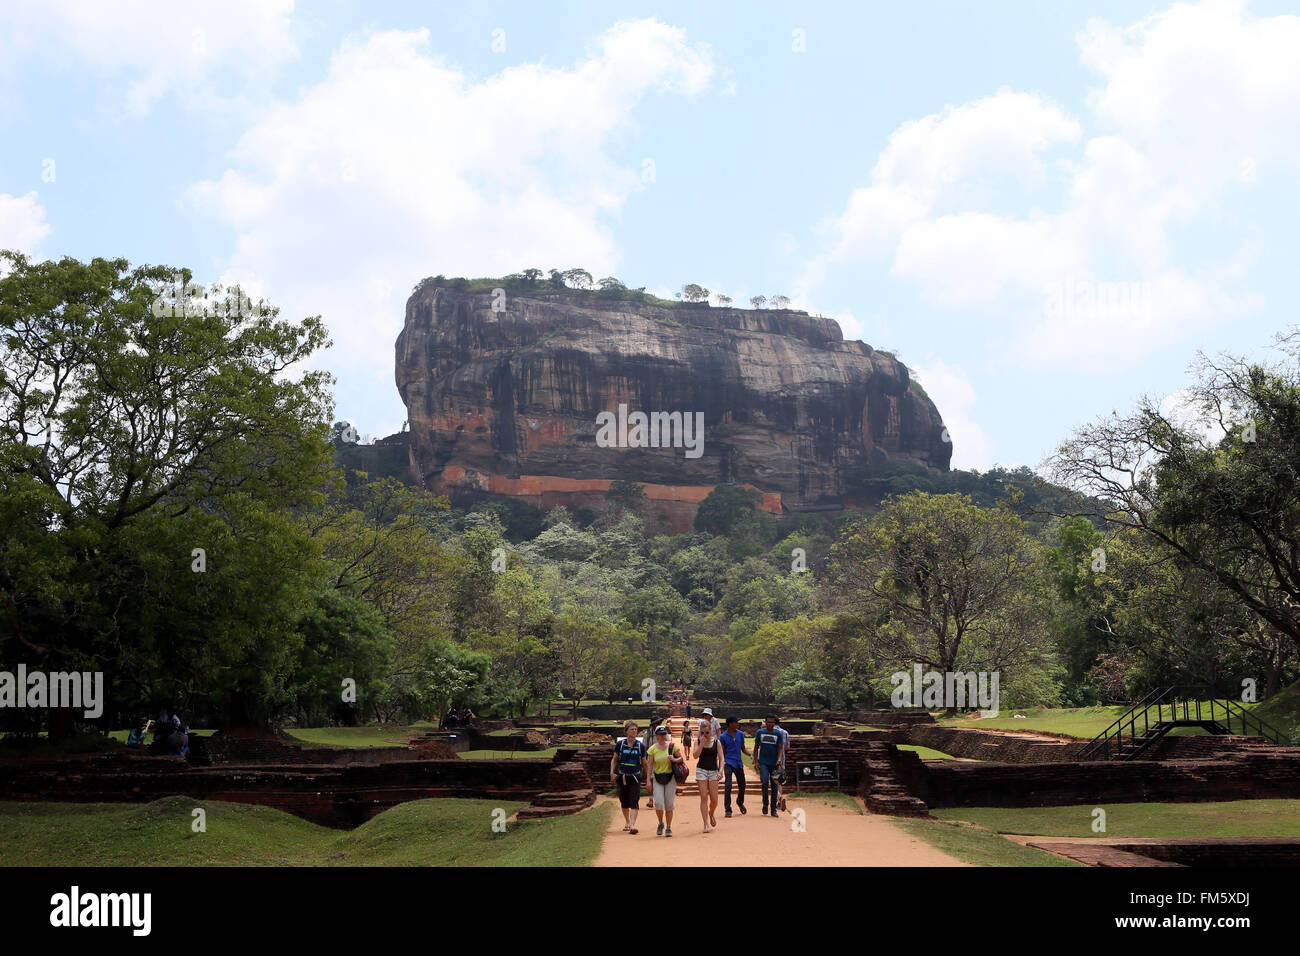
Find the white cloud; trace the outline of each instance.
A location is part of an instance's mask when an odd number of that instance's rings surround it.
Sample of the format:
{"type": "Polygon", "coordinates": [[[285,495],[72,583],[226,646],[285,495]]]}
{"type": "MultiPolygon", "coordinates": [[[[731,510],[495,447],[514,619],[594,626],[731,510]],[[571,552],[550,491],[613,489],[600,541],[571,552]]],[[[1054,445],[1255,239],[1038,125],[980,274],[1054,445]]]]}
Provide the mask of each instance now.
{"type": "Polygon", "coordinates": [[[587,59],[567,68],[524,63],[478,81],[427,52],[428,31],[388,31],[349,40],[334,54],[325,78],[270,108],[240,139],[222,176],[192,186],[189,202],[235,228],[238,241],[223,278],[266,293],[290,315],[323,314],[337,345],[323,360],[340,375],[340,413],[357,417],[357,404],[370,405],[377,415],[391,414],[393,345],[411,287],[425,275],[498,275],[528,267],[584,267],[598,277],[613,273],[619,254],[606,220],[640,184],[640,165],[624,166],[612,154],[611,141],[644,96],[655,91],[692,97],[708,87],[715,72],[708,47],[688,43],[684,31],[651,20],[621,21],[599,37],[587,59]]]}
{"type": "Polygon", "coordinates": [[[0,249],[16,250],[31,256],[36,250],[36,246],[50,231],[50,227],[45,221],[45,210],[38,199],[37,193],[33,191],[21,196],[0,193],[0,249]]]}
{"type": "Polygon", "coordinates": [[[924,301],[951,310],[978,310],[996,315],[1022,361],[1053,362],[1105,357],[1111,364],[1136,361],[1159,345],[1258,307],[1258,300],[1237,290],[1253,255],[1244,240],[1222,237],[1229,247],[1182,262],[1175,253],[1184,226],[1206,222],[1229,191],[1274,168],[1300,165],[1300,17],[1255,19],[1238,2],[1208,2],[1197,6],[1179,5],[1127,28],[1092,20],[1078,38],[1082,60],[1103,78],[1088,98],[1093,133],[1083,139],[1079,123],[1042,96],[1009,90],[905,124],[894,132],[872,171],[870,184],[851,193],[841,214],[827,223],[828,250],[808,264],[798,288],[806,296],[836,264],[875,259],[889,262],[893,277],[914,286],[924,301]],[[1144,291],[1134,307],[1104,309],[1082,303],[1074,309],[1052,309],[1050,303],[1066,286],[1098,292],[1135,285],[1144,291]]]}
{"type": "Polygon", "coordinates": [[[1129,27],[1117,27],[1099,20],[1090,21],[1078,39],[1083,61],[1105,79],[1104,85],[1090,92],[1089,105],[1099,124],[1138,146],[1193,205],[1207,201],[1240,175],[1243,161],[1250,160],[1261,167],[1276,163],[1292,166],[1300,161],[1300,69],[1300,16],[1257,18],[1247,13],[1244,0],[1211,0],[1197,5],[1179,4],[1129,27]]]}
{"type": "Polygon", "coordinates": [[[127,115],[145,116],[159,99],[173,91],[202,100],[210,100],[211,80],[218,74],[232,74],[248,84],[263,78],[277,65],[298,55],[291,29],[293,0],[194,0],[180,4],[163,0],[127,0],[115,3],[98,3],[81,0],[7,0],[0,8],[1,59],[73,64],[124,83],[120,100],[127,115]]]}
{"type": "Polygon", "coordinates": [[[832,263],[885,254],[895,248],[909,227],[960,202],[972,181],[990,175],[1010,177],[1026,185],[1040,184],[1048,173],[1042,154],[1053,147],[1079,139],[1079,125],[1058,107],[1035,94],[1019,93],[1003,88],[994,95],[902,125],[892,135],[872,170],[872,184],[851,193],[844,213],[829,225],[836,242],[827,258],[832,263]]]}
{"type": "Polygon", "coordinates": [[[996,464],[992,442],[977,422],[974,413],[976,390],[960,367],[948,364],[939,358],[932,356],[912,369],[912,374],[940,411],[953,444],[953,455],[951,464],[953,468],[986,470],[996,464]]]}

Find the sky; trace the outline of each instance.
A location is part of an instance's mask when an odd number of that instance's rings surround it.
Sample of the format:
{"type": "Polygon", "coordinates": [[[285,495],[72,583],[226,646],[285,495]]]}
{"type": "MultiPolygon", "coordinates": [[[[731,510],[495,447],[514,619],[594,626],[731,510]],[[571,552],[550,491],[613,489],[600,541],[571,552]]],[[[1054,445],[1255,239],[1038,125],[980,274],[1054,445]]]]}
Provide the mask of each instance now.
{"type": "Polygon", "coordinates": [[[0,7],[0,245],[39,258],[104,256],[190,268],[200,283],[238,283],[295,318],[322,315],[335,345],[312,361],[336,375],[336,416],[375,436],[396,432],[405,415],[393,381],[394,346],[411,288],[426,275],[498,276],[528,268],[580,268],[667,296],[693,282],[744,303],[753,295],[787,294],[796,307],[838,319],[845,335],[897,353],[939,407],[953,440],[953,467],[1038,466],[1076,427],[1146,396],[1177,397],[1198,351],[1270,358],[1273,336],[1296,325],[1294,223],[1300,219],[1300,25],[1296,3],[721,3],[367,3],[230,0],[191,3],[6,0],[0,7]]]}

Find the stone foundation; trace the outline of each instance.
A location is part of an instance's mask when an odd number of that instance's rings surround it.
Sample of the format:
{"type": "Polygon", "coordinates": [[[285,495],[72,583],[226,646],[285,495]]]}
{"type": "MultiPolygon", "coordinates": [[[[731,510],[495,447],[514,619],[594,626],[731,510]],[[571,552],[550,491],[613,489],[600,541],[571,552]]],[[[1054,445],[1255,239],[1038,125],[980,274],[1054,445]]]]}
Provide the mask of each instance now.
{"type": "Polygon", "coordinates": [[[71,802],[148,802],[171,795],[271,806],[326,826],[350,828],[399,803],[434,797],[467,797],[529,801],[545,790],[551,760],[393,760],[373,763],[217,766],[201,768],[189,767],[183,758],[111,754],[44,763],[37,766],[0,765],[0,799],[71,802]]]}

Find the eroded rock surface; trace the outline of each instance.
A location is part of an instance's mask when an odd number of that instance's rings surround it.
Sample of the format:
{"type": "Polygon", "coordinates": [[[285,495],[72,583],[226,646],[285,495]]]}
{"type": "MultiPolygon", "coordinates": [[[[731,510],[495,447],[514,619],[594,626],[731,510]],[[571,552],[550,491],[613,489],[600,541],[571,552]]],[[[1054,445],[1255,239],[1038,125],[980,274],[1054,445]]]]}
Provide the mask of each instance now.
{"type": "Polygon", "coordinates": [[[854,485],[887,459],[903,459],[946,470],[952,453],[939,412],[897,359],[860,342],[845,341],[835,321],[788,310],[748,310],[683,304],[673,307],[604,298],[595,293],[549,291],[506,294],[503,312],[493,311],[494,295],[427,284],[411,296],[396,347],[396,382],[408,412],[412,466],[426,487],[439,492],[474,490],[524,497],[543,507],[598,501],[614,478],[642,481],[652,501],[685,514],[718,483],[745,483],[763,492],[765,509],[776,511],[835,505],[854,495],[854,485]],[[600,447],[596,441],[598,413],[617,412],[621,403],[630,411],[704,413],[703,454],[691,458],[684,448],[600,447]]]}

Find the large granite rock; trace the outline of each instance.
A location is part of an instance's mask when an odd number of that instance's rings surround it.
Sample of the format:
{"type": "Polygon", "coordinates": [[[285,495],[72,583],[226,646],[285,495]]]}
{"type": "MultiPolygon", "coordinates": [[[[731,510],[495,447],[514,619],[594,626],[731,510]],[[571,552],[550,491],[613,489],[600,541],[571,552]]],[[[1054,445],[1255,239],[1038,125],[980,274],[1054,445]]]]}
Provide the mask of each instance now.
{"type": "Polygon", "coordinates": [[[523,497],[545,507],[596,502],[614,478],[645,482],[648,496],[676,519],[687,516],[716,483],[744,483],[764,492],[764,508],[774,511],[836,506],[855,495],[855,485],[887,459],[906,459],[946,471],[952,452],[938,411],[897,359],[858,341],[845,341],[836,322],[795,311],[712,308],[703,304],[668,306],[604,298],[595,293],[551,291],[507,292],[503,311],[493,311],[494,295],[426,283],[408,300],[404,327],[396,343],[396,381],[409,415],[411,465],[424,486],[439,492],[478,491],[523,497]],[[620,403],[630,411],[703,413],[704,443],[698,458],[683,448],[601,447],[596,440],[599,413],[618,412],[620,403]]]}

